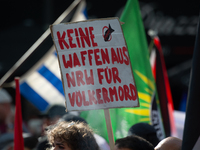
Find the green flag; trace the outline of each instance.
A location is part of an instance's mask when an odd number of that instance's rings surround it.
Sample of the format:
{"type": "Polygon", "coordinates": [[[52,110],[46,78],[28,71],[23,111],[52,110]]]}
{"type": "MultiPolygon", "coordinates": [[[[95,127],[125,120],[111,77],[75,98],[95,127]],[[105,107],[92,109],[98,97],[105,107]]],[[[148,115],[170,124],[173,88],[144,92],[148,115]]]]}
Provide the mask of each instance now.
{"type": "MultiPolygon", "coordinates": [[[[130,59],[138,93],[139,99],[140,107],[134,108],[120,108],[110,109],[110,113],[112,126],[113,130],[114,140],[127,136],[128,130],[133,124],[141,122],[145,122],[154,125],[155,129],[157,130],[157,134],[160,139],[164,139],[164,132],[161,118],[160,113],[159,101],[157,98],[155,83],[151,69],[150,64],[148,47],[145,33],[141,17],[139,5],[137,0],[128,0],[125,6],[124,10],[120,19],[120,21],[124,23],[122,27],[124,35],[127,45],[129,53],[130,59]]],[[[108,137],[107,132],[105,118],[103,110],[93,110],[91,111],[85,111],[81,113],[81,115],[97,133],[102,136],[108,141],[108,137]]]]}

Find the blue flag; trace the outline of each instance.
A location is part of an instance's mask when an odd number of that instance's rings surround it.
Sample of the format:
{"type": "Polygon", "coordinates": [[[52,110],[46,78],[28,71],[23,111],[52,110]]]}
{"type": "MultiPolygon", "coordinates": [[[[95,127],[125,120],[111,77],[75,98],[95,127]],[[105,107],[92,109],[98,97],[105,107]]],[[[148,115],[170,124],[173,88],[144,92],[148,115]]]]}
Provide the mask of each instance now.
{"type": "MultiPolygon", "coordinates": [[[[37,108],[41,111],[45,111],[48,106],[54,104],[59,104],[63,105],[65,104],[65,100],[63,87],[60,72],[57,55],[55,50],[53,46],[47,54],[43,58],[45,57],[47,59],[44,59],[39,62],[33,68],[35,69],[31,69],[22,79],[24,78],[23,82],[20,83],[21,94],[28,100],[37,108]]],[[[81,1],[78,6],[76,11],[71,21],[79,21],[86,20],[86,3],[85,1],[81,1]]]]}

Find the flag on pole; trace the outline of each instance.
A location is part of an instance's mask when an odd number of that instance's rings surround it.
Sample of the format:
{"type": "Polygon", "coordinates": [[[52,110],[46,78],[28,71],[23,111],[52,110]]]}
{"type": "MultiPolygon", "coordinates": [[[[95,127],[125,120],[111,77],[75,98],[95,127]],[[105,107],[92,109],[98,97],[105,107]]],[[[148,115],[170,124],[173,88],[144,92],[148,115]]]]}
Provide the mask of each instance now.
{"type": "MultiPolygon", "coordinates": [[[[65,100],[62,82],[61,79],[60,70],[58,62],[57,54],[53,45],[51,48],[45,56],[31,69],[29,71],[26,75],[22,77],[22,81],[20,85],[21,93],[24,97],[28,100],[37,108],[41,111],[45,111],[49,106],[49,105],[56,104],[60,104],[64,106],[65,104],[65,100]]],[[[74,16],[71,21],[77,21],[86,20],[86,1],[82,0],[79,4],[74,15],[74,16]]]]}
{"type": "Polygon", "coordinates": [[[20,91],[19,82],[19,78],[15,78],[16,87],[16,91],[15,106],[16,107],[15,110],[15,115],[14,130],[14,150],[24,150],[24,142],[22,128],[22,119],[21,104],[20,91]]]}
{"type": "MultiPolygon", "coordinates": [[[[149,58],[149,53],[144,29],[141,17],[139,5],[137,0],[128,0],[125,6],[124,10],[120,19],[121,22],[123,22],[122,27],[128,48],[130,59],[138,93],[140,105],[140,107],[134,108],[122,108],[110,109],[110,113],[113,131],[114,139],[120,138],[124,137],[128,135],[128,131],[131,126],[137,123],[142,122],[148,123],[153,125],[157,131],[157,136],[158,134],[159,139],[163,139],[165,137],[161,117],[159,103],[156,92],[155,82],[152,73],[149,58]]],[[[90,125],[102,136],[108,141],[108,139],[105,120],[103,110],[93,110],[91,111],[85,111],[81,113],[81,116],[85,118],[90,125]]]]}
{"type": "Polygon", "coordinates": [[[173,102],[171,92],[170,86],[169,82],[163,54],[161,45],[160,40],[158,36],[152,36],[152,39],[154,43],[155,47],[155,50],[154,47],[151,51],[151,54],[150,59],[152,70],[156,84],[158,94],[161,110],[161,111],[165,133],[166,136],[177,136],[176,132],[174,116],[173,114],[174,110],[173,102]]]}
{"type": "Polygon", "coordinates": [[[196,38],[193,56],[191,73],[190,76],[190,80],[188,94],[187,102],[186,115],[184,129],[183,139],[182,146],[182,150],[198,150],[200,145],[200,124],[199,120],[200,116],[200,99],[199,101],[200,93],[199,91],[200,87],[200,42],[200,16],[199,18],[199,22],[198,22],[196,38]]]}
{"type": "Polygon", "coordinates": [[[55,52],[53,49],[53,51],[48,57],[42,65],[35,71],[29,71],[32,73],[26,75],[24,82],[22,82],[20,86],[21,92],[22,95],[41,111],[43,111],[49,106],[47,105],[55,104],[59,104],[64,105],[64,101],[65,101],[61,78],[58,63],[57,57],[55,52]]]}

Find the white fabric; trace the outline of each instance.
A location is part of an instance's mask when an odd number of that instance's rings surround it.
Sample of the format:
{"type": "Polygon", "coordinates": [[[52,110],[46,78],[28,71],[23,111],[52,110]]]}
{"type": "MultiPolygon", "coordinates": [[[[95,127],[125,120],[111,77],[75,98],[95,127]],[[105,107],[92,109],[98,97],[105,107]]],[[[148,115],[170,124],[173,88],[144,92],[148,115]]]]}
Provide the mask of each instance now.
{"type": "Polygon", "coordinates": [[[94,136],[96,140],[98,145],[99,145],[100,149],[101,150],[110,150],[110,148],[106,140],[102,137],[96,134],[94,134],[94,136]]]}
{"type": "Polygon", "coordinates": [[[183,112],[175,110],[174,113],[175,123],[177,134],[177,136],[176,137],[180,139],[184,138],[183,137],[183,135],[185,120],[185,112],[183,112]]]}

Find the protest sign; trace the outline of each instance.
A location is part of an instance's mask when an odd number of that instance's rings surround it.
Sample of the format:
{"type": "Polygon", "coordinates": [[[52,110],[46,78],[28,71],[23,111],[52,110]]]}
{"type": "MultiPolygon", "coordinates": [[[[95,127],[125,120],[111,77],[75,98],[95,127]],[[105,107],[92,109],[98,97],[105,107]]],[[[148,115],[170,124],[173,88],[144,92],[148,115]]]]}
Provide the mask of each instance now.
{"type": "Polygon", "coordinates": [[[70,111],[76,110],[81,111],[85,110],[129,107],[135,107],[139,106],[137,91],[131,67],[127,48],[122,31],[120,22],[118,18],[109,18],[105,19],[99,19],[53,25],[51,27],[51,33],[58,56],[61,73],[66,100],[67,110],[70,111]]]}

